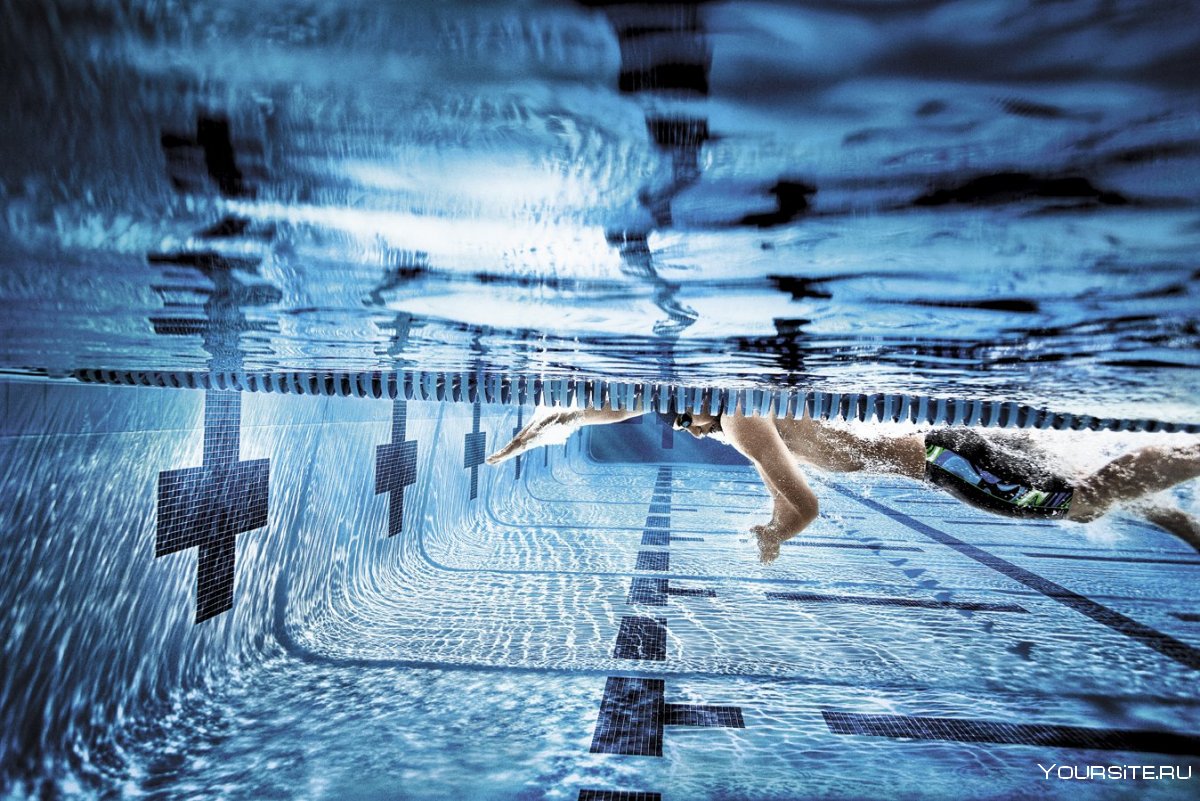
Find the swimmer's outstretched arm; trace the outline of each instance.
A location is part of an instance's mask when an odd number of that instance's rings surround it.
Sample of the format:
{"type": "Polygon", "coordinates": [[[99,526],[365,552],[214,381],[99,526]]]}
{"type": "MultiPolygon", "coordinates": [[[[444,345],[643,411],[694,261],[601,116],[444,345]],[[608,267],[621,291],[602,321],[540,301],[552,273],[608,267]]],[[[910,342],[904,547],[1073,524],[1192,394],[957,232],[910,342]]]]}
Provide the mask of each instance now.
{"type": "Polygon", "coordinates": [[[584,426],[616,423],[642,415],[646,411],[616,410],[606,407],[598,410],[586,409],[558,409],[540,406],[532,420],[505,446],[488,457],[486,461],[493,466],[522,454],[529,449],[564,441],[579,428],[584,426]]]}
{"type": "Polygon", "coordinates": [[[1200,519],[1177,508],[1146,503],[1142,503],[1134,507],[1147,521],[1163,529],[1181,540],[1200,553],[1200,519]]]}
{"type": "Polygon", "coordinates": [[[808,485],[781,437],[772,418],[729,416],[724,419],[723,430],[728,442],[753,463],[775,501],[773,518],[766,526],[756,526],[753,531],[759,539],[760,559],[765,562],[773,561],[778,555],[780,543],[796,535],[816,519],[818,512],[818,500],[808,485]]]}

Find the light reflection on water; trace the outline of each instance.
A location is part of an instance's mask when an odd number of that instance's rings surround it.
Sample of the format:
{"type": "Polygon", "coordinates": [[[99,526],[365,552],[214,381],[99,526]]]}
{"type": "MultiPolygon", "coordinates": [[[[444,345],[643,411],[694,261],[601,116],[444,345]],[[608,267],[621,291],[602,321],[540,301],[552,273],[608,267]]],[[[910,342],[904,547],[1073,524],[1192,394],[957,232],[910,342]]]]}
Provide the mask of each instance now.
{"type": "Polygon", "coordinates": [[[385,369],[419,362],[427,368],[638,379],[677,377],[717,385],[734,380],[830,389],[1005,398],[1047,406],[1160,403],[1180,417],[1195,417],[1196,377],[1196,88],[1183,69],[1197,42],[1182,7],[1116,12],[1103,3],[1075,2],[1008,13],[990,3],[841,8],[706,4],[688,24],[706,80],[703,92],[619,91],[624,75],[665,45],[626,33],[655,16],[653,9],[591,10],[571,4],[381,8],[369,3],[181,10],[152,3],[16,8],[5,32],[12,85],[3,144],[4,369],[36,373],[81,368],[202,369],[211,355],[197,336],[154,337],[147,322],[165,311],[201,319],[210,281],[171,255],[214,252],[255,266],[238,280],[268,286],[273,297],[235,298],[247,322],[231,332],[249,369],[385,369]],[[228,126],[229,170],[188,144],[212,121],[228,126]]]}

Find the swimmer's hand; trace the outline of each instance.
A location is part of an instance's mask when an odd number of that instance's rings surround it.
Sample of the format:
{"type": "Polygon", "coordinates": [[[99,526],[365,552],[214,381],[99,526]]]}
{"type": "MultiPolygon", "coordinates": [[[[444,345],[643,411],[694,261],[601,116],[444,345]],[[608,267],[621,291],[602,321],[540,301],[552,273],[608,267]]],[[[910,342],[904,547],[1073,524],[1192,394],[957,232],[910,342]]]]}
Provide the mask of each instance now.
{"type": "Polygon", "coordinates": [[[495,465],[517,456],[532,448],[565,441],[581,424],[582,410],[539,409],[532,420],[504,447],[487,457],[487,464],[495,465]]]}
{"type": "Polygon", "coordinates": [[[1200,553],[1200,519],[1177,508],[1162,506],[1149,503],[1143,503],[1132,507],[1148,521],[1170,533],[1200,553]]]}
{"type": "Polygon", "coordinates": [[[751,527],[751,532],[756,538],[758,546],[760,563],[767,565],[775,561],[779,556],[781,543],[792,537],[795,533],[785,533],[773,523],[751,527]]]}
{"type": "Polygon", "coordinates": [[[581,426],[614,423],[641,415],[643,411],[615,411],[611,409],[590,410],[584,409],[560,409],[541,407],[535,414],[533,419],[504,447],[487,457],[488,464],[495,465],[520,455],[533,448],[565,442],[581,426]]]}
{"type": "Polygon", "coordinates": [[[755,535],[759,550],[759,559],[762,564],[770,564],[778,558],[781,544],[795,536],[809,524],[810,520],[797,512],[793,506],[781,498],[776,498],[772,520],[768,524],[752,527],[751,532],[755,535]]]}

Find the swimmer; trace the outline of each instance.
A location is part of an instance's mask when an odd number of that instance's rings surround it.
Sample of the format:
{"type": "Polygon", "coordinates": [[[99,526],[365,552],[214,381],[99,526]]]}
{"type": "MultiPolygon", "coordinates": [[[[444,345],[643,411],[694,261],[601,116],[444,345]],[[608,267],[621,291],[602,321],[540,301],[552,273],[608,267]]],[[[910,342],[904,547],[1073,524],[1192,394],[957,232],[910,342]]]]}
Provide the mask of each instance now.
{"type": "MultiPolygon", "coordinates": [[[[713,438],[735,448],[753,464],[773,500],[771,521],[751,529],[757,540],[761,562],[770,563],[778,557],[781,543],[801,532],[818,517],[818,500],[798,467],[799,462],[831,473],[860,472],[901,476],[932,483],[978,508],[1011,517],[1061,518],[1085,524],[1104,515],[1116,504],[1132,502],[1200,476],[1200,444],[1174,449],[1150,447],[1122,455],[1090,475],[1072,482],[1046,469],[1036,453],[1002,447],[1001,439],[966,428],[941,428],[922,434],[868,438],[806,416],[799,419],[682,413],[670,417],[673,427],[699,438],[713,438]]],[[[493,466],[533,448],[562,441],[581,426],[617,423],[646,413],[606,409],[594,410],[565,409],[540,413],[506,445],[486,459],[493,466]]],[[[1200,522],[1181,510],[1145,505],[1137,508],[1145,518],[1200,551],[1200,522]]]]}

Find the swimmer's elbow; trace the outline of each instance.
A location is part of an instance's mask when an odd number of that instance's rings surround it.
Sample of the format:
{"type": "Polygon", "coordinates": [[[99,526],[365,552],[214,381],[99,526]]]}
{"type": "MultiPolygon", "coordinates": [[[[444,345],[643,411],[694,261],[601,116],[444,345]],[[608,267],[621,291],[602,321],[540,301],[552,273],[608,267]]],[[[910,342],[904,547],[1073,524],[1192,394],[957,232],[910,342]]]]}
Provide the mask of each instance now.
{"type": "Polygon", "coordinates": [[[819,512],[819,504],[815,495],[807,494],[802,497],[788,499],[793,512],[788,527],[793,534],[803,531],[817,519],[819,512]]]}
{"type": "Polygon", "coordinates": [[[814,522],[819,515],[819,503],[816,497],[812,496],[799,509],[802,524],[801,529],[806,528],[814,522]]]}

